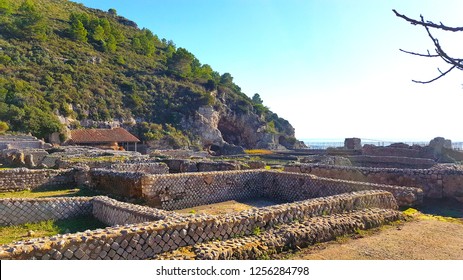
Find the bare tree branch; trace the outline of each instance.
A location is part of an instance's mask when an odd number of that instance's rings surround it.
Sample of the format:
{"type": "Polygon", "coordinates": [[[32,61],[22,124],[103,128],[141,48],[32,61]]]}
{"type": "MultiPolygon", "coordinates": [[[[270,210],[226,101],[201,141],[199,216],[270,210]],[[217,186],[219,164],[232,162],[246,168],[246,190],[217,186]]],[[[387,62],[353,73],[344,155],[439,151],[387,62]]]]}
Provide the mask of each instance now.
{"type": "Polygon", "coordinates": [[[401,51],[405,53],[418,56],[427,57],[439,57],[439,55],[437,54],[433,55],[429,53],[429,52],[428,50],[428,54],[422,54],[409,51],[404,50],[402,49],[398,49],[401,51]]]}
{"type": "Polygon", "coordinates": [[[463,31],[463,27],[451,27],[447,26],[440,22],[440,24],[436,24],[430,21],[425,21],[423,16],[420,14],[420,21],[408,17],[399,13],[395,10],[393,10],[396,16],[401,18],[405,20],[413,25],[418,25],[423,26],[426,30],[429,37],[432,41],[435,47],[436,54],[431,54],[428,49],[428,54],[424,54],[413,52],[407,51],[400,49],[400,51],[413,55],[424,57],[432,58],[439,57],[447,63],[452,65],[447,71],[443,72],[438,68],[440,75],[435,78],[428,81],[422,81],[412,80],[413,82],[418,83],[425,84],[430,83],[437,80],[441,78],[456,68],[463,71],[463,58],[455,58],[450,56],[444,51],[439,42],[438,39],[433,36],[430,30],[432,28],[448,31],[456,32],[463,31]]]}
{"type": "Polygon", "coordinates": [[[412,80],[413,82],[422,84],[426,84],[431,83],[441,78],[454,69],[457,66],[453,66],[445,72],[441,72],[440,70],[438,71],[442,74],[437,77],[428,81],[422,81],[412,80]]]}
{"type": "Polygon", "coordinates": [[[399,13],[394,9],[392,10],[395,14],[395,15],[399,17],[404,19],[410,23],[414,25],[418,25],[425,26],[429,27],[443,30],[448,31],[456,32],[461,31],[463,31],[463,27],[450,27],[445,25],[440,22],[440,24],[436,24],[430,21],[425,21],[427,22],[415,20],[408,17],[399,13]]]}

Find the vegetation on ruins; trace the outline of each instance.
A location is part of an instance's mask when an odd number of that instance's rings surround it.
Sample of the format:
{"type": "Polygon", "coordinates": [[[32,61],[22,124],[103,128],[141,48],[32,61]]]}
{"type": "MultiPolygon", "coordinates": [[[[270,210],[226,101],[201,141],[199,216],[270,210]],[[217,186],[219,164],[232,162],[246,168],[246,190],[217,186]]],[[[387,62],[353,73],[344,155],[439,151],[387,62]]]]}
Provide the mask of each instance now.
{"type": "Polygon", "coordinates": [[[107,12],[88,8],[80,4],[62,0],[19,1],[0,0],[0,113],[0,120],[7,123],[12,131],[30,132],[35,136],[43,138],[54,132],[62,132],[63,128],[59,121],[58,116],[76,120],[88,119],[96,121],[106,121],[116,119],[131,123],[136,118],[138,125],[133,129],[140,139],[154,141],[162,139],[172,142],[173,146],[183,146],[194,139],[193,135],[180,126],[181,120],[194,114],[200,106],[211,105],[217,108],[224,106],[237,113],[252,112],[260,116],[263,122],[267,122],[272,131],[284,133],[288,123],[263,105],[261,99],[251,99],[242,92],[230,73],[220,74],[209,65],[201,63],[192,53],[169,40],[160,38],[149,29],[139,29],[135,23],[118,15],[116,10],[111,9],[107,12]]]}
{"type": "Polygon", "coordinates": [[[0,121],[0,134],[4,134],[9,128],[8,124],[6,122],[2,121],[0,121]]]}
{"type": "Polygon", "coordinates": [[[98,194],[87,188],[74,188],[72,189],[57,189],[33,190],[29,190],[10,192],[4,192],[0,193],[0,199],[11,198],[40,198],[61,197],[65,197],[88,196],[93,196],[98,194]]]}
{"type": "Polygon", "coordinates": [[[92,216],[83,216],[79,217],[56,221],[50,220],[33,223],[28,223],[20,225],[6,226],[0,226],[0,244],[7,244],[16,241],[25,240],[34,238],[50,236],[67,233],[89,230],[106,227],[107,226],[92,216]]]}

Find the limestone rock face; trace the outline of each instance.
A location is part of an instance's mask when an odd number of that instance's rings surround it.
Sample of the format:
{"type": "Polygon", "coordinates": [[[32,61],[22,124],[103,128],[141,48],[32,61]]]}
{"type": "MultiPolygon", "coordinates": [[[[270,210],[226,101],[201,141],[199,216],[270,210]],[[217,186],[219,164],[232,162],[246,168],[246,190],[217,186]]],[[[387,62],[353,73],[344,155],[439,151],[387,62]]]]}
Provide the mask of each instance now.
{"type": "Polygon", "coordinates": [[[200,143],[203,147],[212,147],[214,151],[218,151],[222,154],[231,154],[242,153],[244,148],[250,149],[254,148],[278,150],[284,150],[288,148],[303,148],[306,146],[301,142],[294,139],[294,129],[289,123],[285,129],[285,133],[275,133],[269,132],[268,123],[253,112],[238,113],[230,109],[226,105],[218,108],[207,106],[200,107],[193,117],[186,118],[182,121],[182,125],[185,130],[190,131],[199,139],[200,143]]]}
{"type": "Polygon", "coordinates": [[[221,147],[225,144],[221,132],[218,128],[219,118],[220,120],[220,114],[211,106],[203,106],[205,107],[200,107],[193,117],[188,119],[183,119],[182,126],[191,130],[200,140],[202,146],[208,146],[215,145],[221,147]]]}

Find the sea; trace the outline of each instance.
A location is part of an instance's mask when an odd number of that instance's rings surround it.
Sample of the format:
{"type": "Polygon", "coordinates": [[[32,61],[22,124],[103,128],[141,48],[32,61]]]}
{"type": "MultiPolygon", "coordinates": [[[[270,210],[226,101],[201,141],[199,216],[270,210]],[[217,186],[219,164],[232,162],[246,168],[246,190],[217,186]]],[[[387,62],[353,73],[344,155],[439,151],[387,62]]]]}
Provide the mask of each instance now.
{"type": "MultiPolygon", "coordinates": [[[[304,142],[310,149],[326,149],[330,147],[344,147],[344,139],[338,138],[303,138],[299,140],[304,142]]],[[[386,146],[390,145],[394,143],[403,143],[412,146],[412,145],[425,146],[429,144],[429,140],[404,140],[406,141],[398,140],[391,140],[369,139],[365,139],[361,138],[362,145],[368,144],[378,146],[386,146]]],[[[456,150],[463,150],[463,141],[459,141],[453,142],[452,140],[452,148],[456,150]]]]}

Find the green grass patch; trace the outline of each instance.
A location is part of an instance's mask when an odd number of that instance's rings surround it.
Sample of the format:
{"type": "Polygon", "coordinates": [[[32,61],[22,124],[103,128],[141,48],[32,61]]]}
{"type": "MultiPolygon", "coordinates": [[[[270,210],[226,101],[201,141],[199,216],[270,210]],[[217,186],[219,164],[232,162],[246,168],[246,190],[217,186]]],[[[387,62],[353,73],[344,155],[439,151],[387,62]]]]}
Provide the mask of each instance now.
{"type": "Polygon", "coordinates": [[[74,157],[66,159],[66,161],[74,163],[97,162],[117,162],[129,160],[127,156],[100,156],[98,157],[74,157]]]}
{"type": "Polygon", "coordinates": [[[17,241],[25,240],[42,237],[52,236],[58,234],[81,232],[89,229],[91,230],[99,228],[103,228],[107,226],[92,216],[82,216],[80,217],[57,221],[48,220],[36,223],[27,223],[22,225],[6,226],[0,227],[0,244],[5,244],[17,241]]]}
{"type": "Polygon", "coordinates": [[[459,223],[462,224],[463,220],[458,218],[448,217],[437,215],[428,214],[424,214],[416,209],[412,208],[409,208],[401,212],[406,216],[406,217],[414,219],[425,220],[435,220],[443,222],[459,223]]]}
{"type": "Polygon", "coordinates": [[[56,189],[29,190],[13,192],[8,192],[0,193],[0,199],[9,198],[36,198],[59,197],[65,197],[88,196],[94,196],[98,194],[88,189],[82,188],[75,188],[71,189],[66,189],[62,190],[56,189]]]}

